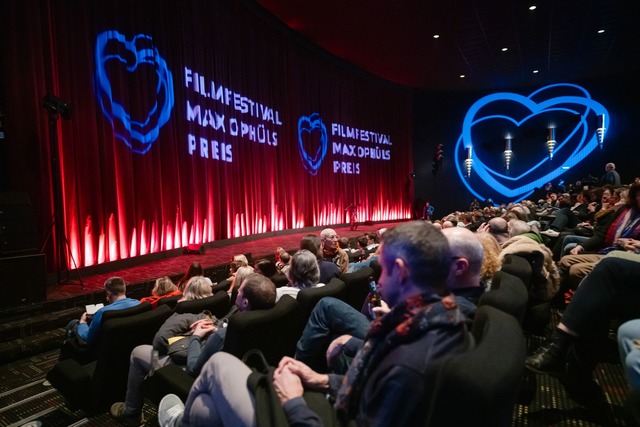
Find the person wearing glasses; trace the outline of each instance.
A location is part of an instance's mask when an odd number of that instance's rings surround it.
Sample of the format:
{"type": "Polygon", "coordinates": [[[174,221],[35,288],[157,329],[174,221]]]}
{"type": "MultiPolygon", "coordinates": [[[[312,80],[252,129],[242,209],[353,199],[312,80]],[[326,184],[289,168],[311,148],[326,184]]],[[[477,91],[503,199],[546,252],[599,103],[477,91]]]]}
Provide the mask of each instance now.
{"type": "Polygon", "coordinates": [[[349,266],[349,258],[346,252],[338,246],[339,237],[334,229],[328,228],[323,230],[320,234],[321,243],[322,245],[323,259],[334,262],[339,268],[341,273],[347,273],[349,266]]]}

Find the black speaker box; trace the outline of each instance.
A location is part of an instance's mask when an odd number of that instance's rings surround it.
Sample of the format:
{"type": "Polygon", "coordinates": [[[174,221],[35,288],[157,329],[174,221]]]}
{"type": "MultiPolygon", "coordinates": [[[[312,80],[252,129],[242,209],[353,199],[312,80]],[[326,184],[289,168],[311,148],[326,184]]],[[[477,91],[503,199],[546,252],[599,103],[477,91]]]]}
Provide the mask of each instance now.
{"type": "Polygon", "coordinates": [[[0,308],[6,308],[42,302],[46,301],[46,275],[45,254],[37,254],[23,256],[0,258],[0,282],[3,288],[3,295],[0,299],[0,308]]]}
{"type": "Polygon", "coordinates": [[[34,254],[38,253],[37,235],[36,231],[35,220],[31,203],[27,193],[0,193],[0,256],[12,256],[34,254]]]}

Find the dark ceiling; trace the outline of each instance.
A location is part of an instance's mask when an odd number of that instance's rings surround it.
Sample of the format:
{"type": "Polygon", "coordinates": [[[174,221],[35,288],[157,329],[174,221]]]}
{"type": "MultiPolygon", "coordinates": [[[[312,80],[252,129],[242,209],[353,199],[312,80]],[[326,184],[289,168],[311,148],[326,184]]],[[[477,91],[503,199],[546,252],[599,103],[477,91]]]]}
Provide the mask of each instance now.
{"type": "Polygon", "coordinates": [[[270,14],[310,42],[365,71],[404,86],[421,89],[492,89],[562,81],[573,81],[602,75],[639,72],[640,2],[636,0],[493,0],[482,1],[462,0],[326,0],[320,1],[298,0],[257,0],[270,14]]]}

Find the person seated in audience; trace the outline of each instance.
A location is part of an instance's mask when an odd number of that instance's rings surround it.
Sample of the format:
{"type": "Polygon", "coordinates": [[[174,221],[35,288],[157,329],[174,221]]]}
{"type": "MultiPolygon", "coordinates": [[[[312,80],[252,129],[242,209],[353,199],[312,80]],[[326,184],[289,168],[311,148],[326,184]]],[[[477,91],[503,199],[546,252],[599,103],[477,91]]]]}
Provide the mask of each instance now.
{"type": "Polygon", "coordinates": [[[610,226],[604,235],[600,233],[588,240],[578,245],[567,255],[561,258],[559,264],[561,271],[564,275],[566,282],[563,286],[569,289],[575,289],[583,278],[592,270],[594,265],[608,253],[612,251],[623,251],[634,252],[640,248],[640,185],[635,184],[630,187],[626,206],[616,212],[610,226]],[[596,254],[582,254],[586,244],[588,248],[596,247],[600,249],[596,254]]]}
{"type": "Polygon", "coordinates": [[[483,248],[483,259],[480,272],[480,282],[484,285],[487,291],[491,288],[492,280],[495,273],[501,269],[500,253],[501,249],[496,239],[490,233],[477,233],[476,236],[483,248]]]}
{"type": "MultiPolygon", "coordinates": [[[[468,349],[470,340],[466,325],[468,320],[458,308],[454,297],[446,288],[446,280],[450,269],[451,255],[446,238],[430,224],[423,222],[410,222],[386,231],[383,241],[380,258],[382,269],[380,280],[380,292],[391,308],[390,312],[375,322],[368,333],[364,345],[345,376],[317,373],[301,362],[288,357],[282,359],[274,374],[274,385],[290,425],[321,426],[320,418],[307,405],[302,396],[304,390],[315,390],[336,397],[335,410],[359,425],[424,425],[426,409],[425,403],[432,392],[439,367],[453,355],[468,349]]],[[[221,425],[256,425],[255,401],[247,389],[246,383],[251,370],[238,359],[219,352],[209,360],[191,390],[185,407],[173,397],[163,399],[159,407],[159,419],[162,426],[221,425]]]]}
{"type": "Polygon", "coordinates": [[[338,241],[338,247],[346,252],[348,256],[350,256],[354,253],[360,252],[356,249],[352,249],[349,242],[349,239],[345,237],[340,237],[338,241]]]}
{"type": "MultiPolygon", "coordinates": [[[[185,314],[175,314],[167,320],[161,329],[172,330],[178,335],[184,333],[189,333],[187,351],[186,371],[192,376],[197,376],[208,359],[223,348],[227,329],[217,325],[209,318],[195,320],[199,315],[187,313],[185,314]]],[[[152,368],[156,369],[174,362],[169,355],[159,355],[157,360],[153,360],[153,347],[149,345],[142,345],[134,348],[131,354],[126,396],[124,402],[117,402],[112,405],[110,411],[111,415],[126,425],[137,426],[144,422],[142,412],[144,400],[140,390],[140,386],[152,368]]],[[[276,294],[274,284],[264,276],[256,273],[250,273],[244,280],[239,288],[236,303],[237,311],[244,311],[269,309],[274,307],[276,294]]]]}
{"type": "Polygon", "coordinates": [[[243,266],[238,268],[235,274],[232,278],[232,282],[228,292],[230,296],[230,304],[234,305],[240,285],[248,275],[254,273],[253,268],[248,266],[243,266]]]}
{"type": "Polygon", "coordinates": [[[476,233],[488,233],[495,238],[499,245],[501,245],[509,239],[509,233],[508,224],[507,220],[501,217],[497,217],[489,219],[489,221],[479,226],[476,233]]]}
{"type": "Polygon", "coordinates": [[[322,247],[322,258],[326,260],[334,263],[338,266],[341,273],[346,273],[348,270],[349,262],[349,258],[346,252],[338,246],[339,237],[334,229],[328,228],[321,231],[320,236],[322,247]]]}
{"type": "MultiPolygon", "coordinates": [[[[554,260],[558,261],[564,256],[569,254],[575,247],[584,243],[593,250],[594,245],[601,245],[602,236],[606,235],[608,229],[615,218],[616,213],[624,204],[621,199],[622,189],[609,188],[603,188],[601,192],[597,188],[592,194],[601,193],[601,202],[590,202],[588,206],[590,217],[588,221],[578,223],[573,231],[576,234],[564,233],[560,233],[557,241],[553,248],[553,252],[554,260]]],[[[573,255],[580,253],[584,249],[581,245],[580,248],[573,251],[573,255]]]]}
{"type": "Polygon", "coordinates": [[[139,302],[149,302],[153,308],[156,308],[160,299],[164,298],[180,296],[183,294],[172,281],[169,277],[165,276],[164,277],[157,279],[151,293],[151,296],[142,298],[139,302]]]}
{"type": "Polygon", "coordinates": [[[300,243],[300,249],[309,251],[317,256],[320,273],[319,283],[328,283],[332,278],[340,276],[341,273],[339,268],[333,261],[322,259],[321,240],[317,235],[310,234],[303,238],[300,243]]]}
{"type": "Polygon", "coordinates": [[[624,322],[618,329],[617,335],[620,357],[629,387],[629,394],[625,403],[625,408],[627,411],[630,425],[640,425],[640,318],[624,322]]]}
{"type": "Polygon", "coordinates": [[[281,247],[278,247],[275,252],[275,259],[277,268],[280,273],[285,274],[289,268],[289,264],[291,257],[291,255],[281,247]]]}
{"type": "Polygon", "coordinates": [[[277,288],[277,296],[276,300],[278,300],[284,295],[289,295],[296,299],[298,292],[302,289],[324,286],[324,283],[319,283],[320,273],[317,259],[314,254],[306,250],[302,250],[295,253],[292,257],[287,275],[290,285],[277,288]]]}
{"type": "Polygon", "coordinates": [[[212,283],[210,279],[206,277],[200,276],[193,276],[187,283],[184,289],[182,298],[178,300],[178,304],[184,301],[188,301],[192,300],[203,299],[209,297],[213,295],[212,290],[212,283]]]}
{"type": "Polygon", "coordinates": [[[105,281],[104,286],[107,305],[99,309],[91,316],[84,312],[81,316],[79,320],[74,320],[69,323],[66,328],[66,338],[80,345],[90,345],[95,343],[99,337],[102,324],[102,317],[104,312],[112,310],[119,310],[133,307],[141,303],[139,300],[127,298],[126,293],[126,285],[124,279],[120,277],[111,277],[105,281]]]}
{"type": "MultiPolygon", "coordinates": [[[[371,318],[342,301],[331,297],[324,297],[317,303],[297,344],[295,358],[309,364],[316,364],[319,352],[323,352],[329,342],[337,339],[334,345],[342,345],[343,353],[333,358],[331,368],[338,372],[345,372],[351,358],[357,351],[371,324],[371,318]]],[[[446,282],[447,289],[453,293],[456,303],[465,315],[470,318],[474,317],[478,301],[485,289],[480,280],[480,272],[483,259],[483,247],[472,232],[463,228],[454,227],[441,232],[447,240],[452,260],[446,282]]],[[[389,311],[386,302],[382,300],[382,306],[371,309],[379,317],[389,311]]],[[[315,366],[318,370],[321,366],[315,366]]]]}
{"type": "Polygon", "coordinates": [[[277,274],[278,272],[275,262],[268,259],[260,259],[255,262],[254,267],[254,272],[261,274],[266,277],[270,278],[277,274]]]}
{"type": "Polygon", "coordinates": [[[184,292],[185,287],[191,278],[197,276],[203,276],[204,272],[203,268],[199,262],[193,262],[189,267],[187,271],[183,277],[178,281],[177,286],[180,291],[184,292]]]}
{"type": "Polygon", "coordinates": [[[501,264],[507,255],[520,255],[535,254],[543,258],[542,265],[538,266],[540,275],[547,279],[543,282],[538,282],[528,290],[530,297],[539,302],[544,302],[549,301],[557,294],[560,284],[560,274],[553,258],[552,252],[548,247],[541,243],[540,236],[536,233],[531,231],[531,227],[525,222],[518,220],[511,220],[509,224],[510,233],[512,237],[502,245],[500,256],[501,264]]]}
{"type": "Polygon", "coordinates": [[[565,310],[561,319],[550,338],[524,361],[526,368],[537,373],[558,376],[571,398],[580,405],[591,407],[603,404],[605,398],[599,386],[592,378],[593,369],[599,361],[609,335],[610,324],[613,319],[624,320],[640,317],[640,285],[640,256],[635,255],[635,260],[621,258],[613,253],[600,261],[581,283],[565,310]]]}

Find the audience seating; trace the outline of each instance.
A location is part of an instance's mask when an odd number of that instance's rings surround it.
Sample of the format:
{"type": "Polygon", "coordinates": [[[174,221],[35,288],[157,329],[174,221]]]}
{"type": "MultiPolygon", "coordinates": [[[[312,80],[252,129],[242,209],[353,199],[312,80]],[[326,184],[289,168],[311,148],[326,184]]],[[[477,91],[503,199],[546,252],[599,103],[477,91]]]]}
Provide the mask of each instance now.
{"type": "Polygon", "coordinates": [[[96,349],[97,359],[93,362],[83,365],[72,359],[63,360],[57,363],[47,375],[47,379],[65,398],[68,408],[73,410],[81,408],[91,413],[105,410],[114,402],[124,400],[126,390],[130,356],[132,349],[138,345],[151,343],[154,335],[166,319],[173,313],[167,305],[131,316],[106,319],[103,324],[100,337],[95,345],[96,349]]]}
{"type": "Polygon", "coordinates": [[[266,310],[255,310],[237,313],[230,317],[223,350],[240,358],[250,349],[260,349],[269,363],[276,366],[283,356],[294,356],[296,343],[299,338],[298,325],[300,321],[300,307],[297,300],[285,294],[276,304],[273,308],[266,310]]]}
{"type": "MultiPolygon", "coordinates": [[[[542,275],[541,270],[544,260],[542,254],[536,253],[522,253],[514,255],[507,255],[503,262],[502,271],[511,274],[520,278],[528,290],[535,286],[544,286],[546,283],[546,278],[542,275]]],[[[523,323],[523,328],[525,332],[539,335],[544,334],[544,330],[547,326],[551,317],[550,301],[540,301],[533,298],[529,297],[526,314],[523,323]]]]}
{"type": "MultiPolygon", "coordinates": [[[[223,350],[240,358],[248,351],[252,349],[260,349],[271,366],[276,366],[284,355],[293,356],[295,352],[295,346],[299,337],[300,307],[296,299],[285,294],[278,302],[274,308],[266,310],[256,310],[244,312],[238,312],[229,318],[223,350]]],[[[180,367],[175,365],[169,365],[160,369],[144,381],[142,391],[146,397],[157,404],[164,395],[173,393],[186,400],[189,390],[195,379],[180,367]]]]}
{"type": "Polygon", "coordinates": [[[220,319],[225,316],[229,309],[229,295],[225,292],[219,292],[211,296],[203,299],[195,300],[183,301],[176,304],[175,311],[177,313],[192,313],[196,314],[200,313],[204,310],[207,310],[220,319]]]}
{"type": "MultiPolygon", "coordinates": [[[[66,340],[61,347],[59,360],[72,359],[82,365],[86,364],[97,359],[97,355],[96,351],[97,349],[96,345],[87,346],[83,345],[79,345],[73,340],[66,340]]],[[[102,316],[103,328],[105,320],[133,316],[151,310],[152,306],[148,301],[129,308],[118,310],[110,310],[104,311],[102,316]]]]}
{"type": "Polygon", "coordinates": [[[527,308],[528,300],[528,294],[527,289],[521,279],[504,271],[499,271],[495,273],[492,282],[491,289],[483,294],[479,300],[479,305],[490,305],[514,316],[521,325],[524,320],[527,308]]]}
{"type": "Polygon", "coordinates": [[[221,281],[217,283],[212,286],[212,290],[213,294],[215,294],[221,291],[228,292],[231,286],[232,282],[231,278],[227,278],[227,279],[221,281]]]}
{"type": "Polygon", "coordinates": [[[177,304],[177,302],[183,297],[180,295],[176,295],[178,296],[174,296],[162,298],[158,300],[158,307],[162,305],[167,305],[174,310],[177,304]]]}
{"type": "Polygon", "coordinates": [[[345,273],[339,276],[339,279],[345,283],[345,294],[344,301],[357,310],[360,311],[369,292],[369,282],[374,272],[370,267],[365,266],[355,272],[345,273]]]}
{"type": "Polygon", "coordinates": [[[340,299],[344,299],[345,289],[345,283],[341,280],[337,278],[332,278],[326,286],[302,289],[297,296],[297,300],[300,306],[302,323],[302,329],[300,329],[300,333],[301,333],[312,310],[320,299],[326,296],[331,296],[340,299]]]}
{"type": "Polygon", "coordinates": [[[526,353],[525,343],[520,324],[514,317],[496,308],[485,305],[478,308],[471,330],[477,344],[473,349],[454,356],[444,364],[437,374],[434,393],[431,403],[426,426],[477,427],[498,427],[511,425],[513,408],[522,378],[526,353]]]}

